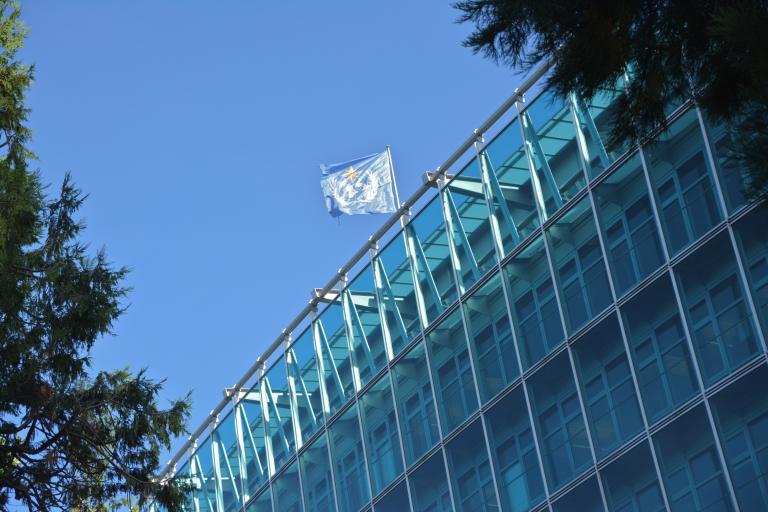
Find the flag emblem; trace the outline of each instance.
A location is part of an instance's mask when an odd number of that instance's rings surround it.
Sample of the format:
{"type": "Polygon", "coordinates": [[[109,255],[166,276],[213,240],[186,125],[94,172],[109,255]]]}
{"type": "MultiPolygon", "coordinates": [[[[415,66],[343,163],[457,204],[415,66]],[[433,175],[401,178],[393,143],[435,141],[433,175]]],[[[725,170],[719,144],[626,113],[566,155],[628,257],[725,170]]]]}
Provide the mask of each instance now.
{"type": "Polygon", "coordinates": [[[321,165],[321,185],[329,213],[335,218],[343,214],[352,215],[374,213],[388,213],[396,210],[392,178],[392,171],[387,151],[349,161],[325,166],[321,165]]]}

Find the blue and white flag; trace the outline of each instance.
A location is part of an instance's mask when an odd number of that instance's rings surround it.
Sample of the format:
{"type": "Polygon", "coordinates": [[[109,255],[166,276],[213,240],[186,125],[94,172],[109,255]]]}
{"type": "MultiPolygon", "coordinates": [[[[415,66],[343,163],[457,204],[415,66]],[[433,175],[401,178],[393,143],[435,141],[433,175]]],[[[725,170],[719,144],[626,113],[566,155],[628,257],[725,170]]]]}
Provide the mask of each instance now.
{"type": "Polygon", "coordinates": [[[349,161],[326,166],[321,164],[321,185],[329,213],[334,217],[346,214],[388,213],[396,211],[392,180],[392,172],[387,151],[375,154],[349,161]]]}

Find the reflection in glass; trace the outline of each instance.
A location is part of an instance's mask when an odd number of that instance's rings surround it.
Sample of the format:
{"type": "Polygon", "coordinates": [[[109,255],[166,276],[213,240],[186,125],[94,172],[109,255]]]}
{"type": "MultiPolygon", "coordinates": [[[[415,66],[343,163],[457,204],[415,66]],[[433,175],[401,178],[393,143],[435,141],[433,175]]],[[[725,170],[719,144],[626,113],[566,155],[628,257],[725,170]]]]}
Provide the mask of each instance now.
{"type": "Polygon", "coordinates": [[[544,498],[544,490],[541,474],[534,443],[533,433],[527,411],[522,389],[518,387],[491,408],[486,415],[486,423],[503,509],[513,512],[524,512],[544,498]]]}
{"type": "Polygon", "coordinates": [[[328,401],[328,409],[325,413],[326,418],[330,418],[347,400],[353,394],[353,378],[350,360],[349,348],[341,301],[337,296],[327,307],[312,324],[316,351],[321,353],[320,362],[320,371],[328,401]]]}
{"type": "Polygon", "coordinates": [[[636,154],[633,158],[626,162],[615,172],[597,186],[595,190],[595,201],[609,263],[617,295],[621,295],[658,268],[663,263],[663,253],[639,156],[636,154]]]}
{"type": "Polygon", "coordinates": [[[602,478],[609,509],[619,512],[661,512],[665,510],[665,506],[660,485],[654,467],[651,453],[647,442],[643,442],[601,471],[602,478]]]}
{"type": "Polygon", "coordinates": [[[302,505],[298,469],[298,464],[296,460],[288,466],[287,466],[284,471],[277,476],[273,483],[273,492],[274,506],[275,510],[290,512],[301,512],[304,510],[302,505]]]}
{"type": "Polygon", "coordinates": [[[297,444],[304,444],[324,422],[323,413],[323,404],[317,362],[315,355],[314,344],[311,327],[308,327],[286,351],[289,382],[293,381],[294,399],[298,424],[301,434],[301,439],[297,440],[297,444]]]}
{"type": "Polygon", "coordinates": [[[259,496],[258,496],[250,503],[246,509],[247,512],[272,512],[271,493],[268,485],[259,496]]]}
{"type": "Polygon", "coordinates": [[[659,137],[644,149],[647,163],[669,252],[673,256],[710,230],[722,218],[715,197],[715,191],[710,170],[706,162],[702,134],[695,110],[690,110],[675,122],[659,137]]]}
{"type": "Polygon", "coordinates": [[[563,328],[543,242],[543,238],[539,237],[504,266],[503,271],[507,280],[510,305],[524,369],[530,368],[564,340],[563,328]]]}
{"type": "Polygon", "coordinates": [[[410,506],[408,496],[407,482],[403,481],[393,489],[388,492],[380,501],[375,504],[375,512],[402,512],[410,510],[410,506]]]}
{"type": "Polygon", "coordinates": [[[448,486],[448,481],[446,477],[443,456],[441,451],[437,451],[409,477],[414,512],[452,512],[453,508],[451,504],[450,492],[448,486]]]}
{"type": "Polygon", "coordinates": [[[423,343],[422,341],[396,362],[392,370],[397,406],[407,465],[411,465],[436,443],[439,437],[436,413],[429,376],[423,343]]]}
{"type": "Polygon", "coordinates": [[[280,357],[261,381],[262,389],[262,395],[265,401],[264,415],[273,463],[272,472],[276,472],[295,450],[294,436],[288,385],[284,357],[280,357]]]}
{"type": "Polygon", "coordinates": [[[356,512],[371,499],[368,487],[368,475],[364,458],[363,445],[361,439],[357,408],[354,404],[329,426],[329,432],[339,512],[356,512]]]}
{"type": "Polygon", "coordinates": [[[335,506],[327,441],[327,436],[323,434],[315,440],[299,457],[305,504],[308,510],[314,512],[331,512],[336,510],[335,506]]]}
{"type": "Polygon", "coordinates": [[[611,295],[603,257],[591,209],[587,198],[584,198],[546,230],[549,244],[567,325],[570,333],[574,333],[581,327],[608,306],[611,301],[611,295]]]}
{"type": "Polygon", "coordinates": [[[501,285],[501,277],[497,274],[470,296],[463,305],[472,347],[481,398],[485,403],[519,374],[512,335],[511,326],[501,285]]]}
{"type": "Polygon", "coordinates": [[[765,234],[768,223],[768,208],[759,207],[751,212],[734,224],[734,231],[736,238],[745,272],[749,283],[755,307],[762,326],[764,335],[768,334],[768,238],[765,234]]]}
{"type": "Polygon", "coordinates": [[[599,486],[595,477],[593,476],[560,499],[553,504],[553,512],[570,512],[574,511],[583,512],[604,512],[604,508],[601,497],[599,486]]]}
{"type": "Polygon", "coordinates": [[[667,274],[647,288],[622,307],[627,335],[642,400],[649,423],[654,423],[699,392],[693,368],[691,357],[670,279],[667,274]]]}
{"type": "Polygon", "coordinates": [[[498,504],[492,475],[488,459],[481,421],[477,419],[447,445],[446,452],[456,506],[458,511],[469,512],[482,511],[486,512],[498,510],[498,504]]]}
{"type": "Polygon", "coordinates": [[[616,316],[612,314],[591,329],[575,343],[574,347],[581,390],[597,456],[603,458],[642,430],[643,426],[642,420],[629,365],[616,316]]]}
{"type": "Polygon", "coordinates": [[[731,511],[732,507],[715,443],[703,406],[699,406],[655,435],[654,440],[670,508],[674,512],[688,512],[694,510],[712,512],[731,511]]]}
{"type": "Polygon", "coordinates": [[[265,431],[263,423],[263,413],[261,403],[260,385],[258,383],[241,398],[236,409],[239,414],[239,419],[243,433],[244,452],[245,456],[246,486],[247,494],[252,496],[267,480],[269,473],[265,431]]]}
{"type": "Polygon", "coordinates": [[[469,353],[464,332],[460,311],[457,309],[448,316],[432,331],[427,336],[427,344],[433,378],[443,432],[450,432],[472,413],[476,410],[478,406],[469,353]]]}
{"type": "Polygon", "coordinates": [[[221,502],[225,510],[237,510],[243,505],[242,488],[239,459],[239,448],[235,422],[235,415],[231,410],[215,429],[212,435],[213,463],[219,465],[214,470],[221,482],[217,492],[221,495],[221,502]]]}
{"type": "Polygon", "coordinates": [[[692,338],[705,384],[711,384],[721,379],[759,352],[753,325],[753,318],[749,311],[734,255],[727,233],[721,233],[675,267],[680,285],[681,298],[687,315],[692,338]]]}

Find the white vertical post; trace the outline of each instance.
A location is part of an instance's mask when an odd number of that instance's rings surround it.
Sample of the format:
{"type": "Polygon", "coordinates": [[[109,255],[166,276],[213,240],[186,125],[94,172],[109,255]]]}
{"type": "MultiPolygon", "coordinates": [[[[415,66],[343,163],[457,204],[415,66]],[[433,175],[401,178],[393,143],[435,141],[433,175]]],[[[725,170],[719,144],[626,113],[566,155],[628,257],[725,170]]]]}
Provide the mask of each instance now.
{"type": "Polygon", "coordinates": [[[401,206],[401,203],[394,170],[391,154],[391,146],[387,144],[386,148],[387,156],[390,170],[392,185],[396,203],[398,210],[401,206]]]}

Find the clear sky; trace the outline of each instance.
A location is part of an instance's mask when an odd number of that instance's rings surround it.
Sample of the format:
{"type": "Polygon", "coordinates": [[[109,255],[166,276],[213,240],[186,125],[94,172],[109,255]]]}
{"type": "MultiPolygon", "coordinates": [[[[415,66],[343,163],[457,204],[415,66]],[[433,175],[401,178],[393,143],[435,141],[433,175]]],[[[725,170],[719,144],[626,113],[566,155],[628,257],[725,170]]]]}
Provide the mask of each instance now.
{"type": "Polygon", "coordinates": [[[194,430],[250,365],[306,303],[312,288],[322,286],[387,218],[383,215],[331,218],[325,210],[319,183],[319,165],[372,154],[390,143],[402,198],[412,195],[423,173],[440,165],[519,84],[521,77],[474,54],[460,44],[470,27],[456,24],[457,12],[444,0],[372,2],[360,1],[136,1],[126,2],[37,0],[23,4],[23,19],[31,31],[22,58],[36,65],[36,80],[28,97],[33,143],[43,178],[55,190],[67,170],[90,197],[82,211],[93,251],[103,246],[112,262],[130,267],[130,307],[115,327],[116,336],[100,341],[94,352],[94,369],[148,367],[150,377],[167,379],[163,397],[174,398],[192,389],[194,403],[190,428],[194,430]]]}

